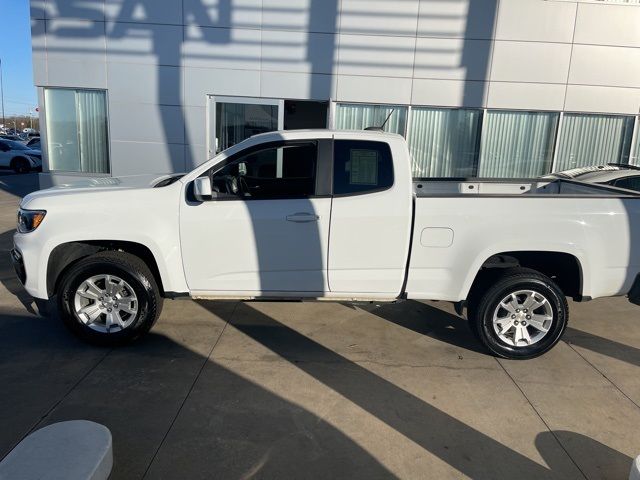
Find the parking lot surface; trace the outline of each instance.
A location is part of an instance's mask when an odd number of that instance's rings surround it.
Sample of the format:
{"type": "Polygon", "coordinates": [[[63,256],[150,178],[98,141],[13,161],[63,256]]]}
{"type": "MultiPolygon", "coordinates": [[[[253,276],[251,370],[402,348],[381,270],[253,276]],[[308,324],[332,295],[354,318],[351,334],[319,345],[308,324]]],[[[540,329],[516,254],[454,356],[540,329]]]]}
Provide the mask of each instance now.
{"type": "Polygon", "coordinates": [[[571,321],[563,341],[543,357],[527,361],[505,361],[488,356],[474,339],[464,319],[456,315],[449,304],[408,302],[386,305],[283,302],[251,303],[175,300],[165,302],[163,314],[149,336],[134,344],[114,350],[89,346],[72,337],[54,315],[44,318],[13,275],[8,256],[19,197],[37,186],[36,175],[0,176],[0,459],[32,430],[61,420],[86,419],[105,424],[113,433],[114,457],[113,479],[158,478],[524,478],[627,478],[632,459],[640,454],[640,309],[622,298],[571,304],[571,321]]]}

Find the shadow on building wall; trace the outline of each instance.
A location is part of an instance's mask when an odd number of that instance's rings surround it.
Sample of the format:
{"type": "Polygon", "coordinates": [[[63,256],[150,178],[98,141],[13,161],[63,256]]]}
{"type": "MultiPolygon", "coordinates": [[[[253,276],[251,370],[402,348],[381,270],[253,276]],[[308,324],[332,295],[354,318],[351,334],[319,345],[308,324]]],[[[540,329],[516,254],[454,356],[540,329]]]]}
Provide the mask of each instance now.
{"type": "MultiPolygon", "coordinates": [[[[112,54],[129,63],[149,63],[149,55],[158,67],[157,82],[157,106],[162,125],[168,158],[172,158],[174,172],[203,162],[202,150],[195,144],[190,126],[185,116],[186,106],[179,108],[167,104],[167,99],[185,99],[184,73],[180,68],[170,69],[160,67],[184,67],[186,62],[200,66],[225,69],[265,69],[263,63],[279,65],[286,72],[309,71],[309,86],[295,88],[296,92],[307,91],[312,99],[327,100],[336,96],[336,74],[348,73],[354,69],[387,68],[385,75],[392,77],[397,73],[389,66],[397,66],[398,71],[430,71],[422,77],[461,80],[460,100],[464,106],[477,107],[484,105],[486,86],[490,69],[491,49],[498,0],[456,0],[416,2],[416,12],[406,13],[404,8],[389,14],[389,22],[398,22],[402,25],[415,21],[415,28],[422,41],[412,44],[391,42],[386,46],[369,47],[350,40],[349,34],[376,34],[370,23],[379,25],[381,16],[375,7],[363,7],[355,3],[343,4],[338,0],[311,0],[286,4],[273,3],[255,7],[228,0],[192,0],[183,2],[182,19],[177,18],[170,24],[184,27],[182,36],[169,35],[155,19],[158,2],[153,0],[100,1],[96,0],[49,0],[45,2],[32,2],[32,18],[44,18],[48,14],[57,22],[48,22],[46,29],[33,29],[34,38],[46,35],[50,40],[46,48],[47,53],[77,55],[76,61],[82,61],[82,56],[100,52],[82,40],[106,38],[108,64],[112,54]],[[248,39],[236,34],[234,28],[273,30],[288,32],[312,32],[300,36],[301,40],[248,39]],[[372,61],[370,53],[359,57],[358,52],[371,51],[380,48],[394,59],[386,65],[372,61]],[[176,158],[174,146],[186,144],[185,166],[176,158]],[[242,56],[232,57],[224,49],[231,45],[242,46],[242,56]],[[132,39],[131,46],[118,42],[118,48],[109,48],[109,41],[132,39]],[[142,38],[151,43],[151,52],[135,43],[142,38]],[[339,28],[346,22],[351,23],[340,43],[339,28]],[[349,53],[338,60],[338,48],[349,53]],[[260,56],[243,53],[255,50],[259,46],[260,56]],[[453,39],[445,47],[441,39],[453,39]],[[176,134],[176,128],[184,130],[184,135],[176,134]],[[361,26],[350,25],[361,21],[361,26]]],[[[385,34],[411,38],[411,31],[384,27],[385,34]]],[[[454,132],[460,126],[453,121],[448,127],[454,132]]],[[[455,135],[449,135],[449,142],[456,142],[455,135]]],[[[209,94],[217,94],[213,85],[209,94]]],[[[410,89],[418,88],[415,81],[410,89]]],[[[203,96],[201,107],[207,103],[203,96]]],[[[448,149],[456,150],[455,144],[448,149]]]]}

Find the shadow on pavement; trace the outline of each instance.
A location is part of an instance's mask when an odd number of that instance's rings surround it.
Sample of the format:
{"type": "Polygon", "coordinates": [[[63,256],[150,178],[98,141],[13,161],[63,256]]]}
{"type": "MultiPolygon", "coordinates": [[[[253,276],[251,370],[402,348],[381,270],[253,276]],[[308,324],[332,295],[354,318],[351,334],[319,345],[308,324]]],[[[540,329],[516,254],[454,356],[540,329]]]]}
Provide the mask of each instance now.
{"type": "MultiPolygon", "coordinates": [[[[535,445],[551,469],[547,468],[429,404],[401,388],[283,324],[245,304],[238,304],[237,315],[229,316],[219,309],[215,302],[201,301],[201,305],[227,321],[232,326],[355,404],[440,459],[471,478],[550,478],[564,478],[569,473],[580,476],[575,466],[563,455],[559,455],[563,450],[552,433],[539,435],[535,445]]],[[[595,462],[603,461],[610,467],[610,471],[627,472],[631,463],[631,458],[618,452],[612,456],[609,448],[591,439],[572,432],[563,432],[564,440],[570,442],[581,442],[592,454],[595,462]]]]}
{"type": "MultiPolygon", "coordinates": [[[[4,389],[0,401],[0,456],[4,456],[29,430],[67,419],[89,419],[106,425],[114,435],[115,466],[112,478],[141,478],[155,458],[149,476],[171,478],[205,478],[215,474],[225,478],[268,477],[393,478],[393,474],[367,451],[327,421],[209,359],[208,354],[222,333],[225,322],[272,351],[462,473],[475,478],[560,478],[579,473],[564,455],[556,437],[587,454],[594,464],[612,477],[629,471],[630,457],[575,432],[546,432],[538,436],[535,444],[549,468],[539,464],[335,352],[245,304],[199,301],[212,316],[178,319],[173,328],[180,343],[164,335],[154,333],[132,345],[112,351],[85,345],[67,333],[59,321],[0,310],[0,378],[4,389]],[[169,431],[176,437],[179,448],[159,450],[169,431]],[[209,346],[197,352],[184,346],[206,341],[209,346]],[[179,414],[194,421],[173,423],[179,414]],[[192,394],[200,400],[184,403],[192,394]],[[206,378],[200,375],[206,366],[206,378]]],[[[403,325],[412,325],[412,320],[398,320],[403,325]]]]}
{"type": "MultiPolygon", "coordinates": [[[[111,479],[142,478],[205,364],[216,384],[216,388],[197,415],[197,422],[189,425],[182,442],[216,447],[196,459],[179,451],[168,452],[165,459],[171,467],[160,476],[166,478],[247,478],[254,475],[275,478],[315,476],[353,478],[360,475],[369,478],[389,478],[394,476],[365,450],[324,420],[226,369],[167,337],[152,333],[134,345],[114,350],[92,347],[79,342],[67,332],[59,321],[2,312],[0,316],[0,377],[3,388],[0,405],[0,460],[31,430],[60,421],[74,419],[88,419],[105,425],[111,430],[114,440],[114,468],[111,479]]],[[[211,323],[202,322],[193,336],[209,338],[212,344],[216,341],[211,323]]],[[[219,321],[218,337],[224,323],[219,321]]]]}
{"type": "Polygon", "coordinates": [[[409,300],[404,302],[385,304],[378,306],[371,304],[359,305],[360,308],[399,326],[461,348],[479,353],[487,354],[487,352],[473,335],[466,320],[460,317],[423,303],[409,300]]]}
{"type": "Polygon", "coordinates": [[[612,340],[580,330],[568,326],[564,335],[563,339],[568,343],[594,352],[615,359],[640,367],[640,349],[612,340]]]}

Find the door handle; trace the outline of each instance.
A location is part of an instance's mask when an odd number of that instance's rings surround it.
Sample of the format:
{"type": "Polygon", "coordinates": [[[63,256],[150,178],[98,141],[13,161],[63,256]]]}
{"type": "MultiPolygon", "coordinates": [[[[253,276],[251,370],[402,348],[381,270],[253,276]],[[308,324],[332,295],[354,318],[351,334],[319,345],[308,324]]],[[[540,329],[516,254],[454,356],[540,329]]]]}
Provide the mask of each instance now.
{"type": "Polygon", "coordinates": [[[300,223],[314,222],[319,220],[319,216],[314,214],[302,212],[299,212],[294,214],[288,215],[286,216],[286,220],[291,222],[300,223]]]}

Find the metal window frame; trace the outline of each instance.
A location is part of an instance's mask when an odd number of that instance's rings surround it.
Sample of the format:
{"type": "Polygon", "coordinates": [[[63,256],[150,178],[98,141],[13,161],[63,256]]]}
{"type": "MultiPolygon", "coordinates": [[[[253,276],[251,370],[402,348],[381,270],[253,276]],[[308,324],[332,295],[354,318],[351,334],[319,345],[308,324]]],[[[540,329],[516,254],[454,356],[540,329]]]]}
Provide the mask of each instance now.
{"type": "Polygon", "coordinates": [[[554,149],[552,162],[551,167],[551,171],[547,173],[555,172],[556,170],[558,155],[558,149],[561,136],[561,132],[564,125],[564,116],[565,112],[560,110],[554,143],[553,147],[554,149]]]}

